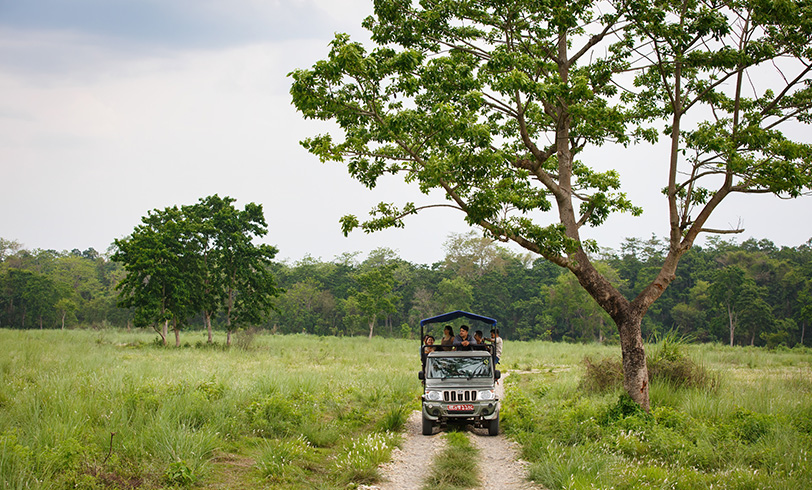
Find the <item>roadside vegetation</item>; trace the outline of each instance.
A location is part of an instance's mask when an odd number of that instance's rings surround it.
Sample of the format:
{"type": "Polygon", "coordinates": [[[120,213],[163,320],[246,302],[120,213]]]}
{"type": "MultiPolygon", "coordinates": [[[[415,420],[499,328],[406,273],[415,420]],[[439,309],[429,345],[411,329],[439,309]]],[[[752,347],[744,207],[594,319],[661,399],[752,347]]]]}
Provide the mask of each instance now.
{"type": "Polygon", "coordinates": [[[522,445],[522,457],[531,463],[528,477],[550,489],[767,489],[806,488],[812,479],[812,352],[807,348],[768,350],[747,347],[735,348],[712,345],[688,345],[672,335],[646,347],[651,368],[651,412],[646,413],[626,395],[621,385],[620,356],[617,348],[543,343],[511,343],[508,367],[514,370],[506,380],[506,402],[503,406],[503,425],[507,434],[522,445]]]}

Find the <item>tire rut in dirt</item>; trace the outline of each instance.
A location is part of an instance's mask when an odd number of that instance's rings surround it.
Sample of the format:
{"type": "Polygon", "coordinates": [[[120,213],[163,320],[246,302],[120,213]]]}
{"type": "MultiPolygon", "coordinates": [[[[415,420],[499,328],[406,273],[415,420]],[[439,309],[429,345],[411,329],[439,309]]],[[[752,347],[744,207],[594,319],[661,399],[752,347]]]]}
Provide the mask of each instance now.
{"type": "Polygon", "coordinates": [[[422,411],[413,411],[407,420],[402,447],[393,451],[392,461],[381,466],[381,471],[384,481],[378,485],[365,487],[370,490],[418,490],[422,488],[424,480],[430,470],[432,462],[437,454],[445,447],[445,441],[439,432],[429,437],[422,435],[422,411]]]}

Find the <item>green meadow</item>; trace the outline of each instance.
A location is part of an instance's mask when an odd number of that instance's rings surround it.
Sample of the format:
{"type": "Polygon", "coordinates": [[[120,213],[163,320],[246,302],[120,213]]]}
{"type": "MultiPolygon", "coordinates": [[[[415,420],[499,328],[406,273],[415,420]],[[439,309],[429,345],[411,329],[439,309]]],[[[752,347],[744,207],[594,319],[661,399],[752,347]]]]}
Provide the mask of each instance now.
{"type": "MultiPolygon", "coordinates": [[[[205,345],[205,333],[186,332],[187,344],[178,349],[156,346],[154,333],[107,330],[28,331],[0,330],[0,487],[4,489],[304,488],[345,489],[379,481],[378,464],[389,460],[410,412],[419,408],[417,341],[240,333],[231,349],[224,349],[222,337],[213,346],[205,345]]],[[[611,381],[596,380],[594,366],[619,358],[619,346],[507,341],[503,358],[507,398],[502,409],[505,434],[519,442],[532,479],[550,489],[568,488],[747,489],[809,487],[812,477],[812,353],[807,349],[769,350],[711,345],[648,345],[649,355],[666,359],[671,378],[652,377],[650,414],[639,411],[611,381]],[[696,383],[682,383],[672,376],[682,355],[703,370],[696,383]]]]}

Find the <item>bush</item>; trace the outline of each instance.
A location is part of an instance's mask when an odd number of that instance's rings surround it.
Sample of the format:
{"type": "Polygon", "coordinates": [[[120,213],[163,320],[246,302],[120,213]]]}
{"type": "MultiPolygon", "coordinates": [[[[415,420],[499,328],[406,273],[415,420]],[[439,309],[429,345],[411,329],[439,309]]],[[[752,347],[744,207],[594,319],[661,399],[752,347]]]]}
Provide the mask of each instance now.
{"type": "Polygon", "coordinates": [[[591,393],[601,393],[614,390],[622,387],[623,379],[623,372],[622,363],[619,359],[613,358],[605,358],[594,362],[590,357],[585,357],[583,361],[586,371],[585,375],[581,383],[581,388],[591,393]]]}
{"type": "MultiPolygon", "coordinates": [[[[684,353],[684,347],[689,340],[684,337],[678,337],[675,333],[670,332],[657,342],[649,347],[647,354],[647,363],[649,378],[652,383],[666,383],[674,387],[714,389],[718,386],[718,378],[711,373],[705,368],[695,362],[684,353]]],[[[591,393],[602,393],[622,388],[623,382],[623,368],[621,359],[615,358],[605,358],[596,361],[589,357],[585,357],[583,361],[586,371],[585,375],[581,383],[581,388],[591,393]]]]}

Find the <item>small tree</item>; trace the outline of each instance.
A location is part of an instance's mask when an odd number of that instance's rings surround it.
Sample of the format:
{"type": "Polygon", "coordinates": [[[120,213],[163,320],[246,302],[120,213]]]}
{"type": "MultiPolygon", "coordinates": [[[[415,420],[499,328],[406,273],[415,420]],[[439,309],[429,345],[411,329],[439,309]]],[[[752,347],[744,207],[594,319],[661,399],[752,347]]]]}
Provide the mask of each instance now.
{"type": "Polygon", "coordinates": [[[151,211],[128,239],[115,241],[116,251],[112,258],[123,263],[127,274],[118,287],[121,292],[121,305],[135,308],[135,325],[164,324],[164,329],[158,332],[166,344],[166,327],[171,320],[178,345],[180,329],[192,315],[203,312],[211,342],[211,317],[222,308],[226,318],[227,342],[230,346],[232,332],[243,325],[262,321],[273,306],[272,299],[280,293],[269,267],[277,249],[269,245],[256,245],[251,240],[265,236],[267,229],[261,205],[249,203],[240,211],[233,206],[234,199],[215,195],[200,199],[196,205],[151,211]]]}
{"type": "Polygon", "coordinates": [[[395,311],[396,304],[399,299],[393,291],[395,285],[394,276],[394,266],[389,264],[370,267],[355,274],[355,279],[359,287],[358,291],[353,296],[355,305],[368,324],[370,340],[373,336],[374,329],[379,318],[395,311]]]}
{"type": "Polygon", "coordinates": [[[203,267],[200,257],[200,242],[193,227],[177,206],[149,212],[128,238],[114,240],[116,250],[111,259],[122,263],[128,275],[116,286],[120,293],[119,306],[135,308],[134,321],[136,326],[152,326],[160,336],[163,344],[167,342],[168,324],[172,323],[176,347],[180,345],[179,333],[188,318],[200,310],[201,288],[203,267]]]}

